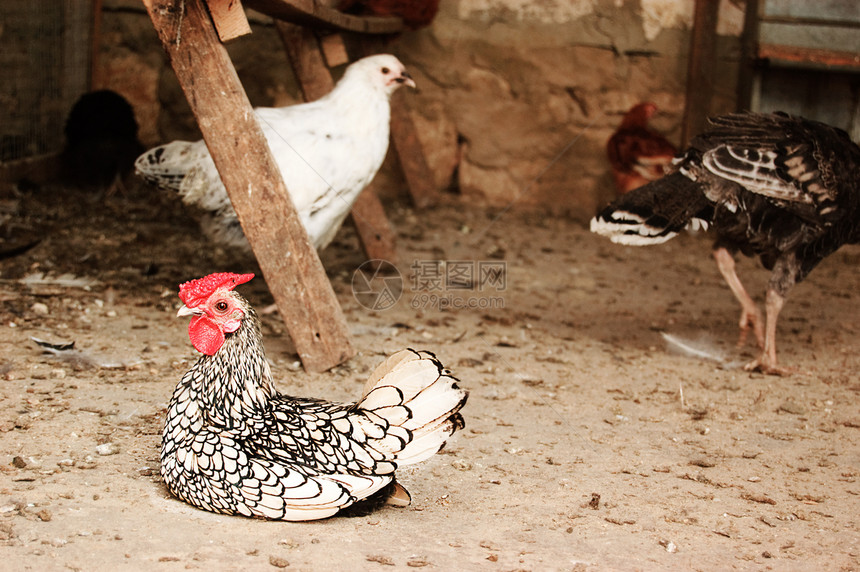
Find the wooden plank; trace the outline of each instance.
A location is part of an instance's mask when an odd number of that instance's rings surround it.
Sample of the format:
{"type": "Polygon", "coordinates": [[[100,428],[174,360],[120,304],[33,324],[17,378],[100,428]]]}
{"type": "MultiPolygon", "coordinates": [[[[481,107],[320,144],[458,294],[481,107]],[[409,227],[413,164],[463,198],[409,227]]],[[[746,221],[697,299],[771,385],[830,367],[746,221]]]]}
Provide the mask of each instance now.
{"type": "Polygon", "coordinates": [[[350,219],[355,228],[360,245],[368,260],[383,260],[395,265],[398,261],[395,232],[374,189],[373,181],[359,196],[351,208],[350,219]]]}
{"type": "Polygon", "coordinates": [[[90,52],[90,73],[89,82],[90,90],[95,91],[103,88],[104,84],[103,72],[101,64],[102,29],[103,17],[103,4],[102,0],[93,0],[92,8],[93,12],[92,19],[92,26],[89,50],[90,52]]]}
{"type": "Polygon", "coordinates": [[[222,42],[227,42],[238,37],[253,33],[240,0],[206,0],[212,20],[219,37],[222,42]]]}
{"type": "Polygon", "coordinates": [[[737,111],[750,110],[754,95],[756,71],[755,67],[759,13],[759,0],[746,0],[743,29],[741,37],[741,58],[739,64],[739,74],[736,94],[737,98],[737,111]]]}
{"type": "MultiPolygon", "coordinates": [[[[318,99],[331,91],[335,86],[330,72],[323,61],[322,52],[312,31],[308,28],[298,26],[284,22],[276,21],[276,27],[282,39],[295,74],[298,80],[305,100],[310,101],[318,99]]],[[[384,208],[371,185],[361,192],[352,207],[350,217],[356,229],[360,244],[369,260],[385,260],[396,264],[396,242],[394,230],[386,217],[384,208]]]]}
{"type": "Polygon", "coordinates": [[[796,64],[807,64],[820,66],[844,68],[856,71],[860,69],[860,54],[853,52],[820,49],[781,45],[760,44],[757,53],[759,58],[776,60],[780,62],[790,62],[796,64]]]}
{"type": "Polygon", "coordinates": [[[316,371],[329,369],[354,355],[345,319],[318,257],[295,210],[282,178],[224,46],[220,43],[202,0],[143,0],[198,123],[244,231],[252,247],[292,339],[306,369],[316,371]]]}
{"type": "Polygon", "coordinates": [[[402,20],[397,17],[354,16],[337,11],[317,0],[245,0],[246,6],[279,20],[310,27],[368,34],[392,34],[402,32],[404,28],[402,20]]]}
{"type": "Polygon", "coordinates": [[[341,34],[335,33],[321,36],[317,36],[321,51],[325,59],[326,64],[328,68],[332,68],[349,63],[350,59],[344,42],[341,34]]]}
{"type": "Polygon", "coordinates": [[[690,138],[706,129],[714,83],[713,74],[713,62],[716,56],[717,25],[719,9],[719,0],[696,0],[689,58],[685,110],[682,126],[682,143],[685,147],[690,138]]]}
{"type": "Polygon", "coordinates": [[[784,24],[800,26],[860,29],[860,21],[848,19],[821,18],[813,17],[802,17],[783,15],[768,15],[761,16],[760,21],[767,24],[784,24]]]}
{"type": "Polygon", "coordinates": [[[56,180],[60,174],[60,152],[46,154],[4,162],[0,162],[0,183],[14,183],[24,179],[37,183],[44,183],[56,180]]]}
{"type": "Polygon", "coordinates": [[[434,205],[438,200],[438,192],[434,183],[435,179],[426,161],[423,148],[418,138],[415,126],[410,114],[408,104],[402,92],[395,92],[392,97],[391,108],[391,130],[392,138],[410,194],[415,205],[419,208],[424,208],[434,205]]]}
{"type": "Polygon", "coordinates": [[[312,101],[320,98],[334,89],[334,82],[331,75],[324,62],[314,34],[311,28],[296,25],[281,21],[276,21],[275,25],[284,44],[290,64],[297,79],[305,101],[312,101]]]}

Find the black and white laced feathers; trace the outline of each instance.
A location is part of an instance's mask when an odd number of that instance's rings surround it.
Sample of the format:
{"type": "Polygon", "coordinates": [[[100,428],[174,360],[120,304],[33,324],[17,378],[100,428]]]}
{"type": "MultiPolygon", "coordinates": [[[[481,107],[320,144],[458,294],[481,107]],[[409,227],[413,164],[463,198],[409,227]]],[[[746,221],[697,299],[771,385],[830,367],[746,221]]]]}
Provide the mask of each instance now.
{"type": "Polygon", "coordinates": [[[425,460],[442,448],[449,436],[464,425],[459,412],[468,397],[433,354],[405,349],[389,357],[372,373],[357,404],[349,404],[286,396],[276,391],[264,353],[258,319],[247,301],[231,289],[253,276],[222,273],[184,284],[180,294],[185,304],[178,314],[192,316],[189,332],[193,345],[204,354],[178,384],[169,405],[162,443],[161,473],[172,495],[207,511],[271,519],[302,520],[325,518],[394,484],[396,469],[425,460]]]}

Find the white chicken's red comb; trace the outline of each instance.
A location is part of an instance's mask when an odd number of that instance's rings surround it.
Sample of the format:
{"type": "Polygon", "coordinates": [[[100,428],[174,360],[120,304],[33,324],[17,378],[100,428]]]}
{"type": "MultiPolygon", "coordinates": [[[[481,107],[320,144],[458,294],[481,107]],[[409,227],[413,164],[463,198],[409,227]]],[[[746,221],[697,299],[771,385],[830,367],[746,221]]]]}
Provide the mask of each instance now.
{"type": "Polygon", "coordinates": [[[227,272],[211,274],[205,277],[189,281],[184,283],[179,286],[179,297],[184,302],[187,307],[191,308],[195,307],[203,302],[215,291],[221,289],[231,290],[241,284],[248,282],[255,276],[253,273],[245,274],[238,274],[227,272]]]}

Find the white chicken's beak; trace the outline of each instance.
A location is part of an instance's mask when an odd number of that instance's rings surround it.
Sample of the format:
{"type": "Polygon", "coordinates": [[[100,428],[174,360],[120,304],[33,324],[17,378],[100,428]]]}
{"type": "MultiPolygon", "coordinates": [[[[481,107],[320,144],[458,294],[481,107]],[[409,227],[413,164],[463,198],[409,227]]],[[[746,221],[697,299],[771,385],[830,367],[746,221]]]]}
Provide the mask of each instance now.
{"type": "Polygon", "coordinates": [[[416,83],[414,81],[411,76],[408,72],[404,70],[399,77],[394,80],[399,84],[406,85],[414,89],[417,89],[416,83]]]}
{"type": "Polygon", "coordinates": [[[182,305],[177,312],[176,316],[181,317],[192,316],[196,314],[195,310],[186,306],[187,305],[182,305]]]}

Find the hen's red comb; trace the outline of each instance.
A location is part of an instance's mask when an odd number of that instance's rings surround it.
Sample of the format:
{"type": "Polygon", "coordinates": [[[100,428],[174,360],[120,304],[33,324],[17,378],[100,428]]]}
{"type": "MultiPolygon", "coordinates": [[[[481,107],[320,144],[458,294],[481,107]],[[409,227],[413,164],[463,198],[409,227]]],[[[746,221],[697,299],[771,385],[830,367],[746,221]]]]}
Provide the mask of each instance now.
{"type": "Polygon", "coordinates": [[[227,272],[211,274],[205,277],[189,281],[184,283],[179,286],[179,297],[184,302],[187,307],[192,308],[197,306],[203,302],[214,292],[219,289],[233,290],[237,286],[247,282],[254,278],[254,273],[244,274],[238,274],[227,272]]]}

